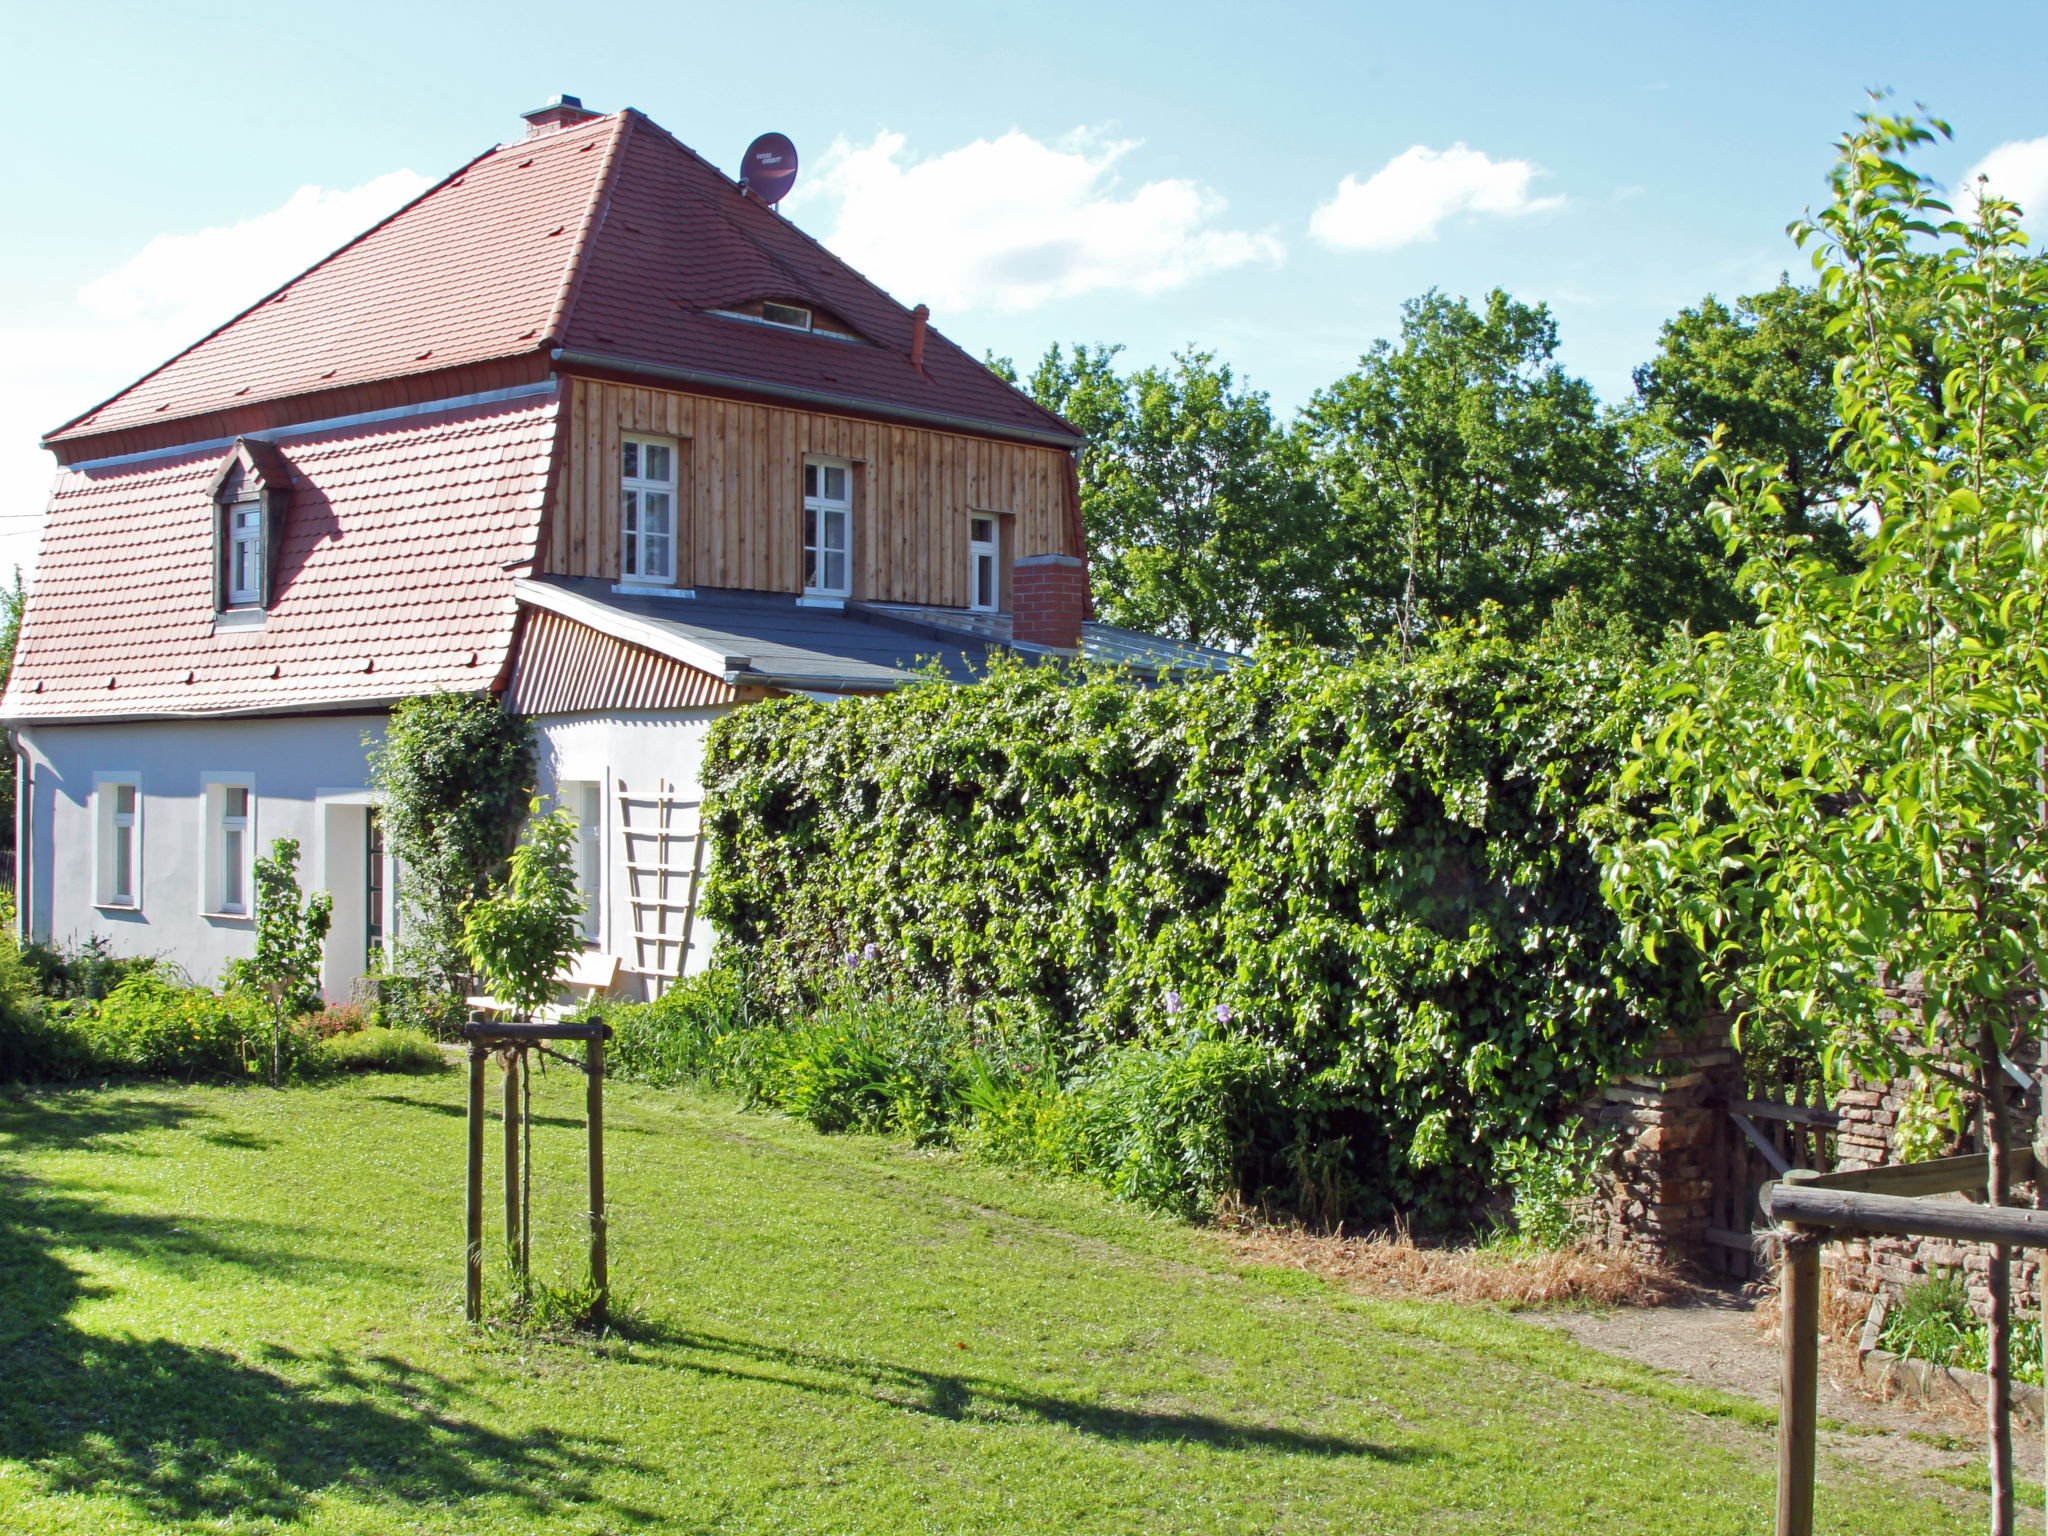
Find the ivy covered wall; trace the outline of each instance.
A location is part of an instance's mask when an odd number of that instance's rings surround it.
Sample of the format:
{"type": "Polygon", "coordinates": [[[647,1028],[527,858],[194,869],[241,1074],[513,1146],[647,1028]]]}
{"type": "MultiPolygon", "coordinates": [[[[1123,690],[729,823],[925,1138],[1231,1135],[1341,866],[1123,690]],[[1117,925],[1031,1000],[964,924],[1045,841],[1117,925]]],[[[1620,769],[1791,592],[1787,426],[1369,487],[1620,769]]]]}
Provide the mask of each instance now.
{"type": "Polygon", "coordinates": [[[714,728],[705,771],[713,855],[706,910],[766,994],[798,1008],[858,961],[865,984],[907,991],[983,1016],[1026,1014],[1057,1044],[1055,1071],[1083,1077],[1120,1049],[1189,1050],[1218,1037],[1253,1045],[1227,1117],[1239,1141],[1237,1179],[1250,1192],[1283,1185],[1312,1158],[1341,1162],[1354,1209],[1450,1210],[1487,1188],[1498,1147],[1546,1134],[1631,1048],[1698,1011],[1691,967],[1624,953],[1585,832],[1589,809],[1607,804],[1616,761],[1646,704],[1633,648],[1582,629],[1556,628],[1526,648],[1475,630],[1448,635],[1410,658],[1376,647],[1353,659],[1281,649],[1227,675],[1147,688],[1108,671],[1002,664],[979,687],[919,686],[882,699],[829,705],[787,700],[736,712],[714,728]]]}

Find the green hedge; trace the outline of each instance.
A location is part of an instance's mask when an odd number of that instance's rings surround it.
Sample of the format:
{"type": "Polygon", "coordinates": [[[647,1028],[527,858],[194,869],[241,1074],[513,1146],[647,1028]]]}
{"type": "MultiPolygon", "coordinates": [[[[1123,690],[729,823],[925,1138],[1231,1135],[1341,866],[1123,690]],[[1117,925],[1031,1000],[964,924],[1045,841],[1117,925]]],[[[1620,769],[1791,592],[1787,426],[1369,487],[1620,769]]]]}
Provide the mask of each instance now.
{"type": "MultiPolygon", "coordinates": [[[[1055,1040],[1059,1081],[1084,1097],[1120,1080],[1166,1101],[1193,1083],[1206,1132],[1180,1147],[1180,1194],[1217,1182],[1311,1206],[1449,1214],[1488,1186],[1494,1147],[1546,1136],[1634,1045],[1700,1006],[1690,966],[1624,953],[1581,820],[1607,797],[1619,750],[1646,711],[1641,658],[1623,642],[1562,625],[1524,648],[1477,630],[1447,635],[1411,658],[1374,646],[1353,660],[1282,648],[1224,676],[1150,688],[1104,670],[997,663],[981,686],[921,685],[875,700],[830,704],[783,700],[729,714],[712,732],[705,772],[713,854],[705,907],[768,1006],[798,1016],[846,980],[1055,1040]]],[[[1031,1115],[1057,1128],[1081,1112],[1042,1104],[1031,1115]]],[[[1059,1134],[1086,1161],[1087,1134],[1059,1134]]]]}

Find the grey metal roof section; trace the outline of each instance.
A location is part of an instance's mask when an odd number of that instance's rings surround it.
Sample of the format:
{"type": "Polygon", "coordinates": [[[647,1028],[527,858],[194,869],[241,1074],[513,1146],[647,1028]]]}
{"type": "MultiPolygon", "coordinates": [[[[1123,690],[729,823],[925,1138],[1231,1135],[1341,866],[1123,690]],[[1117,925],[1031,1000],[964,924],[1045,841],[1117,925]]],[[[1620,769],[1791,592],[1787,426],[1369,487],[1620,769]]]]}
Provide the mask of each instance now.
{"type": "MultiPolygon", "coordinates": [[[[1194,670],[1222,672],[1249,662],[1249,656],[1090,621],[1084,624],[1080,655],[1090,662],[1127,666],[1152,674],[1194,670]]],[[[1012,645],[1012,619],[1010,615],[900,604],[864,604],[867,611],[942,632],[959,632],[998,645],[1012,645]]],[[[1017,646],[1019,650],[1044,651],[1043,647],[1017,646]]]]}
{"type": "Polygon", "coordinates": [[[875,692],[903,686],[934,661],[953,681],[975,681],[985,666],[991,642],[976,635],[893,621],[887,614],[805,607],[787,594],[699,588],[695,597],[620,593],[607,579],[541,576],[515,582],[518,600],[720,676],[735,686],[762,685],[821,692],[875,692]]]}

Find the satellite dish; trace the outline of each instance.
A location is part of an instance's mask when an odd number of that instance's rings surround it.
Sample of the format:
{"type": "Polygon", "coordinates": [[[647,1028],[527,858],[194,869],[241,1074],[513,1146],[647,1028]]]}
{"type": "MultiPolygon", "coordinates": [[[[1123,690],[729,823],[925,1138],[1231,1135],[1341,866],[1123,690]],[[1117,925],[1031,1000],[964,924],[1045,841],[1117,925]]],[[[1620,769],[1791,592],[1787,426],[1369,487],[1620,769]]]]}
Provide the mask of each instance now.
{"type": "Polygon", "coordinates": [[[797,152],[789,137],[771,131],[756,138],[746,151],[742,161],[741,187],[771,205],[778,204],[788,193],[796,178],[798,167],[797,152]]]}

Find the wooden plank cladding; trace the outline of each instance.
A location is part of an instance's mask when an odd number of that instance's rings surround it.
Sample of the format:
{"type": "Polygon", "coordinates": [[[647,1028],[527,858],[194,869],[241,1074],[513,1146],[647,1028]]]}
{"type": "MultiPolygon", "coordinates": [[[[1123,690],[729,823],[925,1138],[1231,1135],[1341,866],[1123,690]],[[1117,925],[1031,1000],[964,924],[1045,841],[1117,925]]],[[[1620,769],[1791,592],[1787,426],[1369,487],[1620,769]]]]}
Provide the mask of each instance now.
{"type": "Polygon", "coordinates": [[[854,464],[853,597],[866,600],[965,607],[969,599],[968,513],[1008,514],[1007,552],[1011,558],[1047,553],[1074,554],[1067,455],[1053,448],[583,378],[569,379],[568,452],[549,511],[549,537],[542,567],[551,574],[619,579],[620,434],[643,433],[676,439],[679,451],[678,584],[798,593],[802,590],[802,461],[811,454],[854,464]]]}

